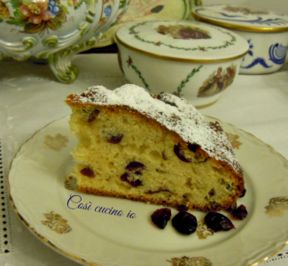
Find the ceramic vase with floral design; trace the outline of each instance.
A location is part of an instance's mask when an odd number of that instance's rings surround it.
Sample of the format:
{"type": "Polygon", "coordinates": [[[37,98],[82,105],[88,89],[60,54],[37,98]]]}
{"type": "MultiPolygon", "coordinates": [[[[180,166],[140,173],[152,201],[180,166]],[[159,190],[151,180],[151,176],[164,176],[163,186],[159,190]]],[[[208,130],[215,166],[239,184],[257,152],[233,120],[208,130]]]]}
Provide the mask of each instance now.
{"type": "Polygon", "coordinates": [[[124,11],[128,4],[128,0],[41,0],[0,0],[0,58],[9,57],[19,60],[26,60],[30,58],[35,58],[39,60],[48,60],[51,69],[58,80],[66,83],[73,82],[77,77],[78,70],[71,63],[73,56],[77,53],[94,47],[101,35],[110,28],[120,14],[124,11]]]}

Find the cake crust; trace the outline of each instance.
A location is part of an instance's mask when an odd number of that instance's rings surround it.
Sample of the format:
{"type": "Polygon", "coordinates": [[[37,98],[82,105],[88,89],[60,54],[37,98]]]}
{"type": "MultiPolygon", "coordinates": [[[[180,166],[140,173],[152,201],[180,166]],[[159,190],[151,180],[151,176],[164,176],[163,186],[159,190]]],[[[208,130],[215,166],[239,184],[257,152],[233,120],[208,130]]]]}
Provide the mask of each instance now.
{"type": "MultiPolygon", "coordinates": [[[[191,209],[198,209],[204,211],[226,209],[234,204],[239,197],[244,193],[244,182],[242,169],[235,157],[231,146],[223,130],[218,122],[208,122],[197,110],[174,95],[163,94],[153,98],[141,88],[134,85],[127,85],[112,92],[101,86],[91,88],[80,95],[72,94],[67,97],[66,102],[73,110],[71,118],[71,127],[80,140],[80,144],[73,155],[78,164],[71,175],[65,180],[68,188],[92,194],[117,197],[176,207],[180,205],[185,205],[191,209]],[[104,120],[111,119],[124,133],[125,129],[124,120],[129,118],[132,122],[130,132],[139,133],[139,141],[145,142],[145,136],[141,137],[141,132],[145,130],[145,126],[161,140],[165,139],[162,146],[155,142],[155,149],[147,155],[143,150],[143,157],[148,157],[154,152],[161,155],[157,157],[157,163],[163,166],[159,167],[154,163],[151,167],[148,158],[141,158],[141,154],[125,154],[122,164],[114,164],[113,160],[104,155],[107,164],[113,165],[118,170],[105,169],[101,166],[96,165],[97,161],[83,159],[83,150],[91,156],[93,147],[83,148],[83,130],[100,130],[106,127],[104,120]],[[138,162],[142,160],[144,167],[131,171],[126,169],[130,160],[138,162]],[[83,168],[87,167],[97,174],[92,179],[80,173],[83,168]],[[210,171],[214,171],[217,177],[213,177],[212,173],[207,174],[215,184],[211,184],[205,179],[205,164],[210,171]],[[170,162],[179,168],[179,176],[171,177],[173,175],[177,175],[177,171],[169,166],[170,162]],[[141,131],[137,131],[137,125],[144,125],[141,131]],[[200,134],[188,132],[191,128],[196,131],[200,134]],[[103,178],[111,181],[99,181],[100,185],[96,183],[103,178]],[[187,128],[184,123],[193,123],[187,128]],[[124,100],[128,92],[130,99],[124,100]],[[198,193],[197,189],[205,192],[204,194],[198,193]],[[102,173],[106,173],[107,177],[101,177],[102,173]],[[122,186],[124,180],[124,187],[120,189],[116,186],[122,186]],[[199,194],[198,196],[191,196],[190,193],[199,194]],[[141,99],[135,99],[135,94],[141,99]],[[116,177],[110,177],[114,172],[116,177]],[[136,182],[135,177],[141,178],[136,182]],[[90,179],[84,183],[83,179],[90,179]],[[222,186],[224,191],[219,192],[222,186]],[[196,197],[203,198],[199,201],[196,197]],[[122,123],[117,124],[123,118],[122,123]],[[173,172],[169,177],[169,171],[173,172]],[[219,194],[219,198],[213,194],[219,194]],[[137,171],[142,174],[137,175],[137,171]],[[220,201],[222,192],[223,196],[220,201]]],[[[115,152],[117,148],[124,149],[130,145],[128,139],[129,133],[125,134],[124,139],[119,145],[104,143],[102,147],[108,147],[117,158],[119,151],[115,152]]],[[[119,141],[119,135],[116,131],[118,138],[113,139],[119,141]]],[[[98,156],[95,148],[94,155],[98,156]]]]}

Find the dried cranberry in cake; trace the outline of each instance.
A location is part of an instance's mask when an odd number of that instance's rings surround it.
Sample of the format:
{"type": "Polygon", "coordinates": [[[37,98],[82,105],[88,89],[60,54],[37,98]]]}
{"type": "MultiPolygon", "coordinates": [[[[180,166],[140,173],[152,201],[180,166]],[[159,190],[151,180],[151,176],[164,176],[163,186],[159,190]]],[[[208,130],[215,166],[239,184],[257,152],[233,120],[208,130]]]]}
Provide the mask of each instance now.
{"type": "Polygon", "coordinates": [[[87,122],[90,123],[94,121],[96,119],[100,112],[98,109],[95,109],[89,113],[87,118],[87,122]]]}
{"type": "Polygon", "coordinates": [[[189,235],[195,232],[197,228],[198,225],[196,217],[190,213],[185,211],[181,211],[173,217],[172,222],[173,227],[180,233],[182,234],[189,235]]]}
{"type": "Polygon", "coordinates": [[[176,155],[181,161],[189,163],[192,162],[192,158],[191,157],[190,158],[188,154],[184,152],[184,148],[178,143],[179,144],[174,145],[174,152],[176,155]]]}
{"type": "Polygon", "coordinates": [[[242,220],[246,218],[248,214],[248,212],[246,208],[242,203],[240,206],[236,207],[237,206],[233,207],[232,207],[226,210],[232,215],[232,217],[235,219],[242,220]]]}
{"type": "Polygon", "coordinates": [[[95,177],[95,174],[93,170],[89,167],[85,167],[81,169],[80,172],[82,175],[92,178],[95,177]]]}
{"type": "Polygon", "coordinates": [[[199,150],[200,147],[201,146],[195,143],[188,143],[188,149],[193,152],[196,152],[198,148],[199,150]]]}
{"type": "Polygon", "coordinates": [[[137,174],[129,173],[125,172],[127,173],[122,174],[120,178],[121,180],[126,182],[130,184],[133,187],[137,187],[141,185],[142,185],[142,181],[137,177],[137,174]]]}
{"type": "Polygon", "coordinates": [[[151,216],[151,221],[152,219],[153,224],[155,224],[158,228],[163,229],[165,228],[167,224],[171,217],[171,210],[168,208],[161,208],[154,211],[151,216]]]}
{"type": "Polygon", "coordinates": [[[120,143],[123,137],[123,134],[116,134],[112,135],[114,134],[109,134],[107,137],[107,142],[111,143],[112,144],[116,144],[120,143]]]}
{"type": "Polygon", "coordinates": [[[142,179],[141,181],[142,172],[145,168],[145,165],[142,163],[137,161],[133,161],[131,162],[124,168],[128,171],[121,175],[120,179],[130,184],[131,186],[136,187],[142,185],[142,179]]]}
{"type": "Polygon", "coordinates": [[[232,222],[224,215],[220,213],[214,212],[211,212],[207,213],[204,219],[204,222],[207,227],[215,232],[222,231],[228,231],[234,228],[234,226],[232,222]]]}
{"type": "Polygon", "coordinates": [[[145,167],[146,166],[142,163],[137,161],[133,161],[129,163],[125,168],[127,170],[132,171],[143,170],[145,167]]]}

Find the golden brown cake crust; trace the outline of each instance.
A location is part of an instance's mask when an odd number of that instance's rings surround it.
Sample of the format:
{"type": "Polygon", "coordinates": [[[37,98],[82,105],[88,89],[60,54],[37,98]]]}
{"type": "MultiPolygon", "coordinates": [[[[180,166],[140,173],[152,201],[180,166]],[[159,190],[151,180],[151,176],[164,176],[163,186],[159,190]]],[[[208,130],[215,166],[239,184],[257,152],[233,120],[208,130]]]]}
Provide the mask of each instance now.
{"type": "MultiPolygon", "coordinates": [[[[209,164],[220,172],[224,173],[231,178],[231,184],[235,185],[234,191],[231,195],[227,195],[221,204],[213,202],[213,200],[209,203],[204,204],[191,201],[186,201],[185,204],[190,210],[195,208],[203,211],[229,208],[244,192],[244,183],[242,170],[237,160],[236,160],[231,146],[227,139],[225,134],[218,122],[207,122],[193,107],[187,106],[176,97],[165,94],[152,101],[158,101],[154,104],[164,104],[165,108],[169,108],[170,116],[165,113],[165,118],[161,117],[163,109],[156,110],[154,109],[152,114],[136,107],[130,102],[119,102],[119,98],[124,97],[115,97],[112,101],[109,97],[113,98],[107,90],[102,87],[95,87],[79,95],[73,94],[68,96],[66,100],[67,104],[75,111],[85,109],[96,110],[102,113],[106,113],[108,117],[129,115],[136,121],[140,121],[157,131],[165,132],[166,135],[169,135],[169,139],[173,142],[180,147],[187,147],[192,143],[197,145],[197,149],[192,153],[198,158],[207,158],[209,164]],[[187,133],[181,134],[185,125],[181,125],[181,112],[190,116],[192,122],[193,118],[196,126],[204,124],[204,135],[209,137],[210,132],[213,136],[211,141],[219,141],[213,146],[192,141],[187,141],[187,133]],[[221,151],[220,154],[214,151],[220,147],[221,151]],[[165,120],[169,120],[167,124],[165,120]],[[170,126],[174,123],[174,127],[170,126]],[[175,128],[178,128],[178,132],[175,128]]],[[[164,196],[156,198],[153,194],[145,193],[136,194],[119,192],[107,189],[102,189],[78,182],[76,190],[86,193],[124,198],[176,207],[184,202],[180,200],[166,200],[164,196]]],[[[200,142],[205,140],[200,137],[200,142]]]]}

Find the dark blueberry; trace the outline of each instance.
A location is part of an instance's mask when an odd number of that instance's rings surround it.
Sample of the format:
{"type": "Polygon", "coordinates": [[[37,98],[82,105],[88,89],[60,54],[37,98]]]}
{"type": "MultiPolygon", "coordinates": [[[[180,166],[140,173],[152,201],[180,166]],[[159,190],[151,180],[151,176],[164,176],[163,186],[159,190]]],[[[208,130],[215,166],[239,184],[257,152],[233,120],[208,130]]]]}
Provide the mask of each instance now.
{"type": "Polygon", "coordinates": [[[171,217],[171,210],[168,208],[160,208],[162,209],[158,209],[152,213],[151,218],[152,221],[158,228],[163,229],[165,228],[167,224],[171,217]]]}
{"type": "Polygon", "coordinates": [[[90,112],[87,118],[87,122],[90,123],[94,121],[97,117],[99,115],[100,111],[96,109],[94,109],[94,110],[90,112]]]}
{"type": "Polygon", "coordinates": [[[232,216],[234,218],[240,220],[242,220],[246,218],[248,214],[246,207],[243,205],[241,205],[237,207],[232,208],[234,207],[228,209],[228,211],[232,216]]]}
{"type": "Polygon", "coordinates": [[[194,152],[198,151],[196,150],[200,148],[200,147],[201,146],[195,143],[189,143],[188,145],[188,149],[193,152],[194,152]]]}
{"type": "Polygon", "coordinates": [[[184,162],[188,162],[188,163],[192,162],[192,159],[191,158],[187,158],[185,155],[184,151],[180,144],[176,144],[178,145],[174,145],[174,152],[179,159],[184,162]]]}
{"type": "Polygon", "coordinates": [[[232,222],[225,216],[222,214],[215,212],[210,212],[208,213],[207,213],[204,219],[204,222],[208,228],[209,228],[215,232],[222,231],[228,231],[234,228],[234,226],[232,222]]]}
{"type": "Polygon", "coordinates": [[[110,135],[107,137],[107,141],[112,144],[116,144],[120,143],[123,137],[123,134],[117,134],[115,135],[110,135]]]}
{"type": "Polygon", "coordinates": [[[145,167],[143,163],[137,161],[133,161],[129,163],[125,168],[125,169],[130,171],[143,170],[145,167]]]}
{"type": "Polygon", "coordinates": [[[173,227],[180,233],[183,234],[188,235],[193,233],[196,231],[198,223],[196,217],[190,213],[189,213],[185,211],[181,211],[173,217],[172,222],[173,227]]]}
{"type": "Polygon", "coordinates": [[[89,167],[84,167],[86,168],[82,168],[80,171],[81,174],[85,176],[89,177],[93,178],[91,177],[95,177],[94,171],[89,167]]]}

